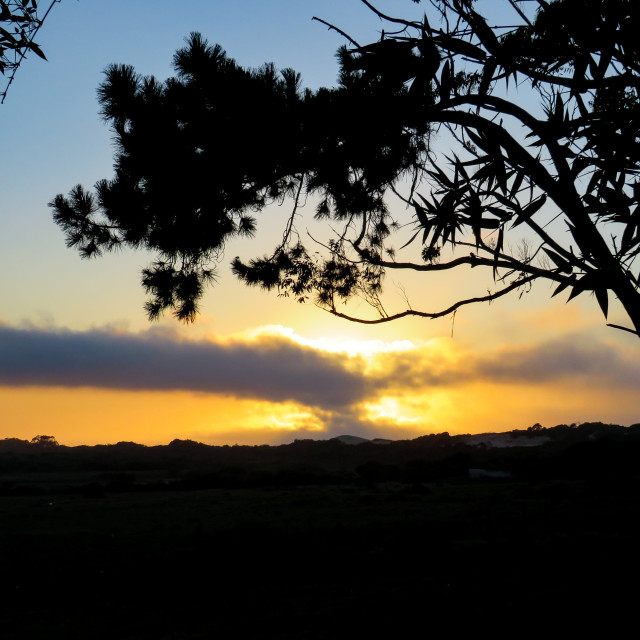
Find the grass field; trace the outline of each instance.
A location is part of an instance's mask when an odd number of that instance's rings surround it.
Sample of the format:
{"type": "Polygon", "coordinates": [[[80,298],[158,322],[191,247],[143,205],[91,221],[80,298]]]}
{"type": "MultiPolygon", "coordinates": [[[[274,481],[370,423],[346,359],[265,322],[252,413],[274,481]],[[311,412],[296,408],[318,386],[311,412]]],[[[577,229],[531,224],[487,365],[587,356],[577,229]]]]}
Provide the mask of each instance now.
{"type": "Polygon", "coordinates": [[[463,631],[514,627],[528,620],[543,627],[555,619],[574,627],[576,620],[613,623],[634,609],[638,593],[628,578],[639,574],[640,485],[582,481],[406,484],[392,483],[193,490],[48,492],[37,495],[7,495],[0,498],[1,620],[4,638],[100,638],[134,639],[259,638],[414,637],[409,629],[463,631]]]}

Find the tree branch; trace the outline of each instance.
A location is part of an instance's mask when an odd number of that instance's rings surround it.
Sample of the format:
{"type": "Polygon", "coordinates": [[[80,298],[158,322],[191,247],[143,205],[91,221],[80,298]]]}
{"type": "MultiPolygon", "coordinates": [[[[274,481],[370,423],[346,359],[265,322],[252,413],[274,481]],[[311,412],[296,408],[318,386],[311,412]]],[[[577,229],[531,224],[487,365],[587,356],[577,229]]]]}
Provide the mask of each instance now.
{"type": "Polygon", "coordinates": [[[361,0],[367,7],[381,19],[390,22],[402,25],[406,27],[421,28],[421,24],[391,17],[381,12],[377,9],[369,2],[366,0],[361,0]]]}
{"type": "Polygon", "coordinates": [[[421,272],[446,271],[466,264],[472,267],[481,266],[509,269],[562,283],[569,281],[570,275],[561,275],[560,273],[525,264],[509,256],[504,255],[503,259],[497,260],[485,258],[472,254],[445,263],[427,264],[420,264],[408,262],[395,262],[369,258],[366,262],[391,269],[406,269],[421,272]]]}
{"type": "Polygon", "coordinates": [[[335,308],[329,309],[324,308],[333,315],[353,322],[365,324],[379,324],[405,317],[412,316],[433,319],[444,317],[456,311],[463,306],[476,303],[493,301],[535,280],[537,276],[529,276],[513,283],[504,289],[488,295],[459,301],[446,309],[438,312],[431,313],[418,311],[410,309],[391,315],[371,320],[359,318],[338,312],[335,308]]]}
{"type": "MultiPolygon", "coordinates": [[[[585,256],[594,253],[600,265],[609,265],[614,272],[617,264],[606,243],[589,217],[575,189],[574,180],[557,178],[549,173],[540,161],[535,158],[524,148],[501,126],[477,114],[466,112],[443,110],[435,111],[428,115],[435,121],[451,124],[455,124],[485,132],[496,144],[505,148],[509,160],[514,167],[521,166],[534,183],[554,201],[572,223],[589,240],[589,246],[585,247],[579,245],[585,256]]],[[[558,171],[566,176],[570,167],[558,166],[558,171]]],[[[559,158],[554,158],[554,162],[560,163],[559,158]]]]}
{"type": "Polygon", "coordinates": [[[337,32],[345,38],[352,44],[360,49],[359,43],[357,42],[342,30],[335,26],[329,23],[324,20],[314,16],[311,21],[315,20],[327,26],[329,30],[333,30],[337,32]]]}

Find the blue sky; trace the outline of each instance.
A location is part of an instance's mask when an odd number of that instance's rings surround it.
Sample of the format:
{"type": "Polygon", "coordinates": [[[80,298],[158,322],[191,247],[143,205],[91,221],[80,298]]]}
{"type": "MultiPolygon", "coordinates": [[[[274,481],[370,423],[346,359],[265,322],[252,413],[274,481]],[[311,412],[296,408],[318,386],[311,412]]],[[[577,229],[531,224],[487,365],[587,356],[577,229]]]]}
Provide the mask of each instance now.
{"type": "MultiPolygon", "coordinates": [[[[256,66],[271,60],[278,68],[294,67],[310,88],[334,84],[337,68],[334,52],[345,40],[311,18],[324,18],[364,43],[378,39],[381,22],[358,0],[225,1],[65,0],[55,6],[37,38],[49,61],[32,56],[24,62],[0,110],[1,168],[0,241],[0,322],[4,325],[0,347],[0,399],[4,408],[0,437],[31,437],[51,426],[60,441],[71,443],[128,440],[156,442],[181,436],[210,441],[282,441],[296,433],[335,434],[342,428],[356,434],[390,437],[434,431],[502,430],[542,422],[605,420],[627,423],[640,420],[636,395],[638,373],[632,362],[637,340],[606,328],[595,303],[586,296],[566,306],[542,285],[521,300],[503,301],[457,314],[453,340],[451,318],[438,321],[409,320],[378,327],[355,326],[314,308],[239,286],[228,271],[227,262],[238,253],[248,258],[270,250],[281,232],[283,211],[273,207],[263,218],[258,239],[234,243],[220,267],[221,281],[205,298],[202,317],[191,327],[179,326],[169,318],[151,329],[143,310],[145,296],[139,284],[140,271],[151,259],[143,253],[122,253],[87,262],[67,248],[46,204],[78,183],[88,186],[112,174],[111,132],[99,118],[96,93],[104,67],[113,62],[132,64],[139,73],[164,79],[172,74],[171,57],[190,32],[198,31],[244,65],[256,66]],[[211,385],[190,384],[176,375],[153,377],[153,365],[180,370],[192,355],[197,365],[192,373],[212,376],[211,385]],[[208,371],[232,366],[241,379],[235,390],[208,371]],[[335,395],[343,384],[348,407],[337,413],[335,395]],[[104,411],[87,427],[86,410],[98,403],[104,411]],[[141,361],[138,369],[127,364],[127,344],[141,361]],[[273,377],[262,391],[258,379],[273,377]],[[447,375],[428,375],[431,366],[447,375]],[[317,402],[308,396],[316,385],[317,402]],[[515,375],[525,367],[532,375],[515,375]]],[[[466,272],[463,277],[403,280],[411,300],[432,309],[443,306],[459,293],[484,291],[476,273],[466,272]]],[[[387,0],[376,4],[382,10],[420,17],[425,5],[387,0]]],[[[395,275],[388,282],[391,299],[403,303],[395,275]]]]}
{"type": "MultiPolygon", "coordinates": [[[[45,63],[34,55],[24,62],[2,108],[0,123],[3,144],[2,199],[2,232],[0,236],[0,269],[20,276],[2,284],[6,302],[0,315],[9,322],[40,318],[67,325],[90,324],[93,315],[105,322],[117,321],[120,315],[110,310],[125,304],[138,311],[137,320],[143,320],[141,309],[143,297],[138,284],[139,270],[148,259],[140,254],[121,255],[96,263],[80,264],[76,255],[66,250],[60,231],[53,225],[47,203],[55,196],[79,183],[88,186],[112,174],[112,149],[109,128],[99,119],[96,94],[105,67],[113,62],[131,64],[142,74],[165,78],[172,75],[171,58],[191,31],[201,31],[210,42],[218,42],[243,65],[256,66],[272,60],[280,69],[290,65],[302,73],[306,86],[333,85],[338,70],[333,53],[344,40],[311,18],[315,15],[336,24],[356,37],[377,37],[381,22],[360,2],[312,1],[259,2],[250,0],[173,2],[136,0],[65,0],[54,7],[37,39],[49,59],[45,63]]],[[[407,3],[415,13],[414,3],[407,3]]]]}

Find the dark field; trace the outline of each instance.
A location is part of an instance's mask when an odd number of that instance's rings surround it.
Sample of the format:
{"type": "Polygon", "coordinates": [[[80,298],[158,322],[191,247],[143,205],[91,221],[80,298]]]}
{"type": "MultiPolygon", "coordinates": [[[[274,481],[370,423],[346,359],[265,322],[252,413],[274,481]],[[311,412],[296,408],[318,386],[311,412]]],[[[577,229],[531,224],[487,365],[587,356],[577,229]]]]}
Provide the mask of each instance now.
{"type": "MultiPolygon", "coordinates": [[[[162,470],[74,471],[22,469],[14,463],[1,477],[5,494],[0,496],[1,638],[156,639],[236,638],[443,637],[483,631],[517,637],[535,629],[552,638],[564,630],[607,625],[608,637],[620,637],[614,629],[625,620],[635,619],[638,597],[640,515],[640,477],[635,464],[616,474],[587,471],[503,480],[471,481],[450,472],[429,482],[412,479],[374,480],[365,466],[348,481],[294,482],[254,486],[236,470],[235,480],[219,487],[221,477],[185,475],[181,480],[160,481],[162,470]]],[[[610,444],[598,448],[604,460],[611,458],[610,444]]]]}

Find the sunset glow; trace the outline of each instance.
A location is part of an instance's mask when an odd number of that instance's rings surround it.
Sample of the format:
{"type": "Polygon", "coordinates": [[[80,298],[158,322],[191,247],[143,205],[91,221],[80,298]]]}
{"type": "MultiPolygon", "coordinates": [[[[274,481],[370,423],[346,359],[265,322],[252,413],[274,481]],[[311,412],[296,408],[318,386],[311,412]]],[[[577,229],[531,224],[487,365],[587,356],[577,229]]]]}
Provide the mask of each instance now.
{"type": "Polygon", "coordinates": [[[389,342],[378,339],[361,339],[338,336],[326,336],[319,338],[306,338],[296,333],[294,329],[280,325],[268,325],[246,330],[232,337],[252,339],[268,336],[280,336],[301,345],[330,353],[342,353],[352,357],[362,356],[369,361],[373,360],[379,354],[399,351],[403,352],[415,349],[416,345],[411,340],[396,340],[389,342]]]}
{"type": "Polygon", "coordinates": [[[260,326],[218,339],[204,331],[199,339],[183,330],[151,328],[136,334],[118,329],[79,331],[29,328],[17,329],[5,324],[0,330],[0,348],[4,355],[0,368],[0,393],[4,424],[11,424],[11,436],[29,439],[38,433],[51,433],[67,444],[107,443],[128,440],[157,445],[178,438],[218,444],[253,444],[289,442],[295,438],[326,438],[347,433],[367,437],[406,438],[433,432],[467,433],[524,428],[536,422],[551,423],[600,420],[625,424],[634,422],[640,371],[637,359],[613,344],[594,341],[586,347],[580,334],[566,334],[564,340],[476,349],[446,337],[422,341],[343,338],[305,338],[290,326],[260,326]]]}
{"type": "MultiPolygon", "coordinates": [[[[640,421],[640,353],[636,338],[606,327],[596,301],[585,294],[567,304],[545,284],[488,305],[463,307],[455,316],[435,320],[405,319],[378,325],[352,324],[306,304],[237,283],[228,266],[235,254],[246,260],[273,250],[281,240],[290,202],[271,206],[259,216],[257,237],[232,241],[215,267],[218,280],[204,298],[200,315],[193,325],[182,325],[169,316],[152,325],[146,316],[139,272],[154,258],[142,252],[124,252],[85,262],[67,247],[46,203],[79,183],[89,186],[112,175],[112,134],[100,119],[95,95],[104,67],[115,61],[133,65],[142,74],[171,76],[171,57],[186,36],[197,27],[210,42],[218,42],[243,65],[259,65],[271,59],[278,68],[294,67],[302,73],[305,87],[330,86],[338,69],[333,54],[345,39],[310,20],[314,12],[336,22],[352,35],[379,33],[379,22],[361,2],[346,10],[343,2],[282,3],[288,19],[257,2],[212,3],[198,0],[181,7],[160,3],[97,0],[57,5],[39,39],[49,62],[27,59],[2,109],[3,145],[8,162],[3,172],[3,214],[0,218],[0,268],[3,274],[0,320],[0,436],[28,439],[44,432],[72,445],[133,441],[155,445],[179,438],[217,444],[277,444],[300,438],[329,438],[344,434],[397,439],[437,432],[472,433],[525,428],[537,422],[549,427],[562,422],[601,421],[628,424],[640,421]]],[[[430,310],[445,308],[462,295],[495,286],[490,276],[471,269],[450,274],[390,274],[384,303],[430,310]]],[[[311,201],[298,210],[300,235],[318,226],[311,201]]],[[[408,239],[412,232],[411,209],[393,202],[393,212],[408,239]]],[[[373,312],[358,298],[347,310],[364,316],[373,312]]],[[[618,308],[612,300],[609,321],[615,323],[618,308]]]]}

